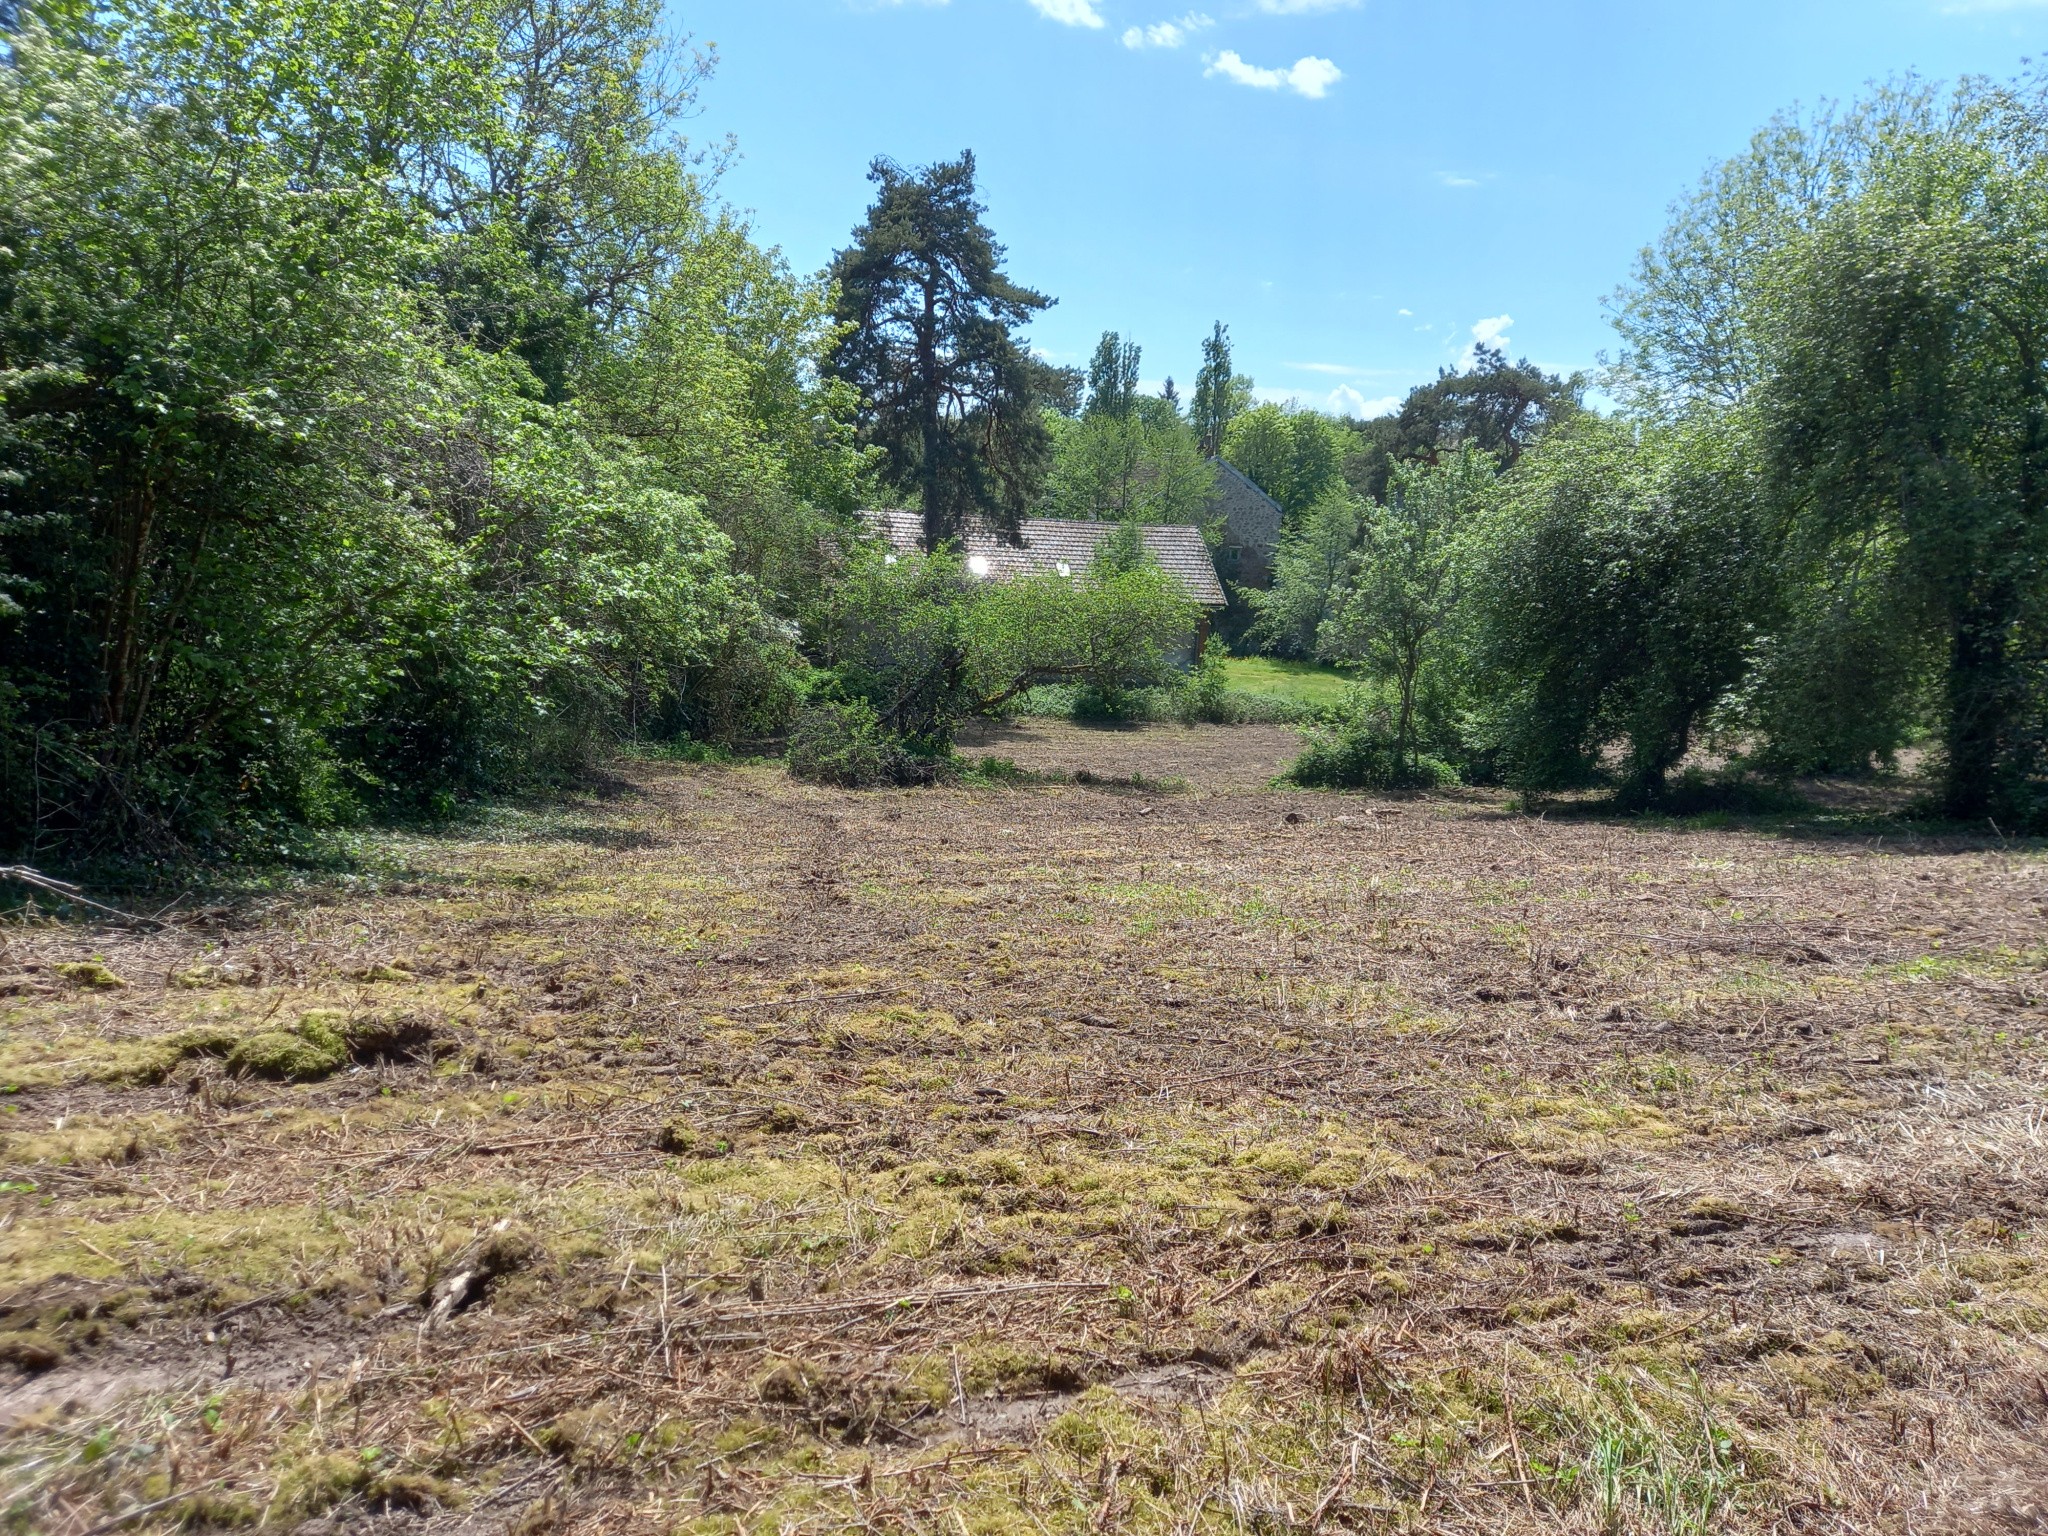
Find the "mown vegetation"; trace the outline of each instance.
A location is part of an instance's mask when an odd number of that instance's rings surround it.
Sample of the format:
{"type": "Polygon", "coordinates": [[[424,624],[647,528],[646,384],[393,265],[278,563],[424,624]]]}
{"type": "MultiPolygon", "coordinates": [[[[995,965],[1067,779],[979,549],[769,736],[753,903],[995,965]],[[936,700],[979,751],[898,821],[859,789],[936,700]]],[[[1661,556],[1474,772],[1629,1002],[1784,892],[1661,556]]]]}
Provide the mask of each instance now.
{"type": "Polygon", "coordinates": [[[0,875],[66,891],[15,859],[172,890],[0,921],[0,1530],[63,1536],[503,1530],[521,1536],[838,1533],[1940,1533],[2037,1530],[2045,1503],[2044,862],[2025,837],[2048,798],[2047,104],[2038,83],[1887,90],[1832,118],[1776,124],[1681,206],[1616,306],[1627,349],[1602,416],[1572,379],[1484,351],[1373,423],[1260,403],[1218,323],[1189,396],[1142,394],[1138,344],[1107,331],[1086,371],[1048,367],[1024,334],[1049,299],[1012,275],[978,200],[973,159],[873,166],[873,206],[826,273],[798,274],[718,200],[721,147],[678,134],[713,60],[664,40],[654,0],[0,1],[0,875]],[[1277,584],[1231,610],[1239,656],[1182,664],[1199,616],[1134,525],[1208,519],[1221,454],[1283,509],[1277,584]],[[1924,745],[1935,801],[1904,819],[1891,786],[1798,815],[1678,816],[1707,750],[1733,775],[1866,773],[1924,745]],[[982,579],[957,540],[1031,515],[1110,521],[1085,570],[982,579]],[[1505,788],[1611,792],[1591,816],[1532,818],[1505,788]],[[883,548],[858,512],[882,504],[921,515],[924,549],[883,548]],[[344,845],[350,856],[302,885],[270,874],[344,845]],[[260,866],[238,895],[208,860],[260,866]],[[1338,799],[1309,785],[1436,791],[1338,799]]]}
{"type": "Polygon", "coordinates": [[[1007,744],[1018,781],[850,793],[793,780],[774,765],[626,764],[629,784],[431,836],[376,837],[370,878],[253,907],[184,913],[169,928],[7,924],[0,941],[0,1518],[21,1532],[81,1532],[131,1514],[130,1530],[424,1533],[456,1525],[550,1536],[957,1531],[1580,1533],[2025,1532],[2045,1485],[2038,1339],[2048,1317],[2039,1080],[2048,1046],[2047,861],[1988,839],[1509,817],[1487,792],[1403,802],[1271,791],[1292,733],[1260,727],[1086,731],[1053,722],[1007,744]]]}

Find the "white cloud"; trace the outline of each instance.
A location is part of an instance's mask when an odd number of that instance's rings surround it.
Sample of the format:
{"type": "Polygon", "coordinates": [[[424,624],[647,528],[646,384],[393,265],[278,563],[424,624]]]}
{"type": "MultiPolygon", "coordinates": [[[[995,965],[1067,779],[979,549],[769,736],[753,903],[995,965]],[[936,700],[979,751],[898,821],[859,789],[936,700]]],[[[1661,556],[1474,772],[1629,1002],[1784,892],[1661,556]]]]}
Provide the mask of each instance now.
{"type": "Polygon", "coordinates": [[[1359,374],[1366,371],[1349,365],[1314,362],[1305,363],[1288,363],[1288,367],[1301,371],[1336,376],[1350,376],[1359,374]]]}
{"type": "Polygon", "coordinates": [[[1123,33],[1122,42],[1126,48],[1135,49],[1151,48],[1176,49],[1184,45],[1194,33],[1216,25],[1213,18],[1203,13],[1191,12],[1179,18],[1142,27],[1133,26],[1123,33]]]}
{"type": "Polygon", "coordinates": [[[1466,189],[1475,188],[1481,185],[1480,179],[1448,172],[1442,172],[1437,176],[1440,183],[1448,188],[1466,189]]]}
{"type": "Polygon", "coordinates": [[[1063,25],[1101,30],[1107,23],[1096,9],[1094,0],[1029,0],[1033,7],[1042,15],[1063,25]]]}
{"type": "Polygon", "coordinates": [[[1356,388],[1350,385],[1341,385],[1334,389],[1327,398],[1324,408],[1331,413],[1365,419],[1369,419],[1390,414],[1403,403],[1401,396],[1390,396],[1368,399],[1356,388]]]}
{"type": "Polygon", "coordinates": [[[1403,317],[1413,317],[1413,311],[1407,308],[1402,308],[1397,311],[1398,316],[1403,317]]]}
{"type": "Polygon", "coordinates": [[[1257,89],[1270,90],[1289,89],[1309,99],[1323,99],[1332,85],[1342,80],[1344,74],[1332,61],[1314,56],[1304,57],[1287,69],[1257,67],[1249,64],[1233,50],[1224,50],[1207,61],[1206,76],[1220,75],[1237,83],[1257,89]]]}
{"type": "Polygon", "coordinates": [[[1258,8],[1267,14],[1288,15],[1318,14],[1345,8],[1355,8],[1362,0],[1258,0],[1258,8]]]}
{"type": "Polygon", "coordinates": [[[1480,346],[1496,346],[1505,349],[1512,344],[1508,333],[1514,322],[1511,315],[1504,314],[1496,317],[1483,318],[1472,326],[1470,332],[1472,340],[1463,355],[1463,365],[1469,367],[1475,359],[1480,346]]]}

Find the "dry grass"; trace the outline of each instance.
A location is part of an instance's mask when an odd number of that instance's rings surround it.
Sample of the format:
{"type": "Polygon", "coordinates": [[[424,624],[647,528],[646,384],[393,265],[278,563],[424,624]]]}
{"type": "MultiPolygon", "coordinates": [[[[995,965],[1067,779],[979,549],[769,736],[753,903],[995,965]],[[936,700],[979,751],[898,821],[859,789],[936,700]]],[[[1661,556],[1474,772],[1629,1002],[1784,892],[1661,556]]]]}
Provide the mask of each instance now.
{"type": "Polygon", "coordinates": [[[642,768],[620,793],[449,838],[391,842],[387,876],[136,933],[17,926],[0,943],[0,1356],[0,1508],[16,1529],[62,1535],[263,1525],[319,1531],[1507,1532],[2023,1531],[2047,1529],[2048,1123],[2048,862],[2038,849],[1526,819],[1482,795],[1400,803],[1263,790],[1287,743],[1267,731],[1092,733],[1040,725],[984,748],[1044,766],[1192,781],[1170,795],[1093,785],[845,794],[795,785],[770,768],[642,768]],[[302,1083],[250,1075],[271,1060],[327,1074],[302,1083]]]}

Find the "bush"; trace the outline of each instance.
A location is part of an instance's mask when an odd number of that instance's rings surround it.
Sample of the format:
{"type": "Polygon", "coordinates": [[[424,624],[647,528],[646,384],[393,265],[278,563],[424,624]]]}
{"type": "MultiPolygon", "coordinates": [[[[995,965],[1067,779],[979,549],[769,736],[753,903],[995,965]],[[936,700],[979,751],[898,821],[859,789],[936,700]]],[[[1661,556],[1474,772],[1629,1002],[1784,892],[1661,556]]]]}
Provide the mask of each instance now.
{"type": "Polygon", "coordinates": [[[1423,752],[1403,751],[1388,713],[1356,689],[1346,701],[1329,711],[1322,724],[1307,732],[1308,747],[1285,774],[1292,782],[1306,787],[1399,790],[1440,788],[1460,783],[1460,776],[1453,766],[1423,752]]]}
{"type": "Polygon", "coordinates": [[[1201,722],[1223,724],[1237,723],[1243,718],[1236,696],[1230,688],[1228,671],[1221,655],[1212,650],[1205,653],[1201,661],[1180,679],[1171,692],[1172,710],[1184,725],[1201,722]]]}
{"type": "Polygon", "coordinates": [[[786,732],[803,700],[810,670],[797,647],[795,633],[764,614],[748,614],[745,622],[732,623],[702,661],[675,676],[671,693],[654,715],[655,734],[663,740],[686,736],[693,741],[725,749],[736,749],[773,740],[786,732]]]}
{"type": "Polygon", "coordinates": [[[871,705],[859,700],[847,704],[821,703],[808,706],[796,716],[784,758],[789,772],[798,778],[849,788],[868,788],[893,781],[893,762],[901,747],[883,729],[871,705]]]}
{"type": "Polygon", "coordinates": [[[800,779],[847,788],[874,788],[889,785],[932,784],[946,772],[951,760],[923,757],[907,749],[904,741],[887,731],[871,705],[859,699],[848,702],[823,701],[811,704],[797,715],[784,757],[789,772],[800,779]]]}

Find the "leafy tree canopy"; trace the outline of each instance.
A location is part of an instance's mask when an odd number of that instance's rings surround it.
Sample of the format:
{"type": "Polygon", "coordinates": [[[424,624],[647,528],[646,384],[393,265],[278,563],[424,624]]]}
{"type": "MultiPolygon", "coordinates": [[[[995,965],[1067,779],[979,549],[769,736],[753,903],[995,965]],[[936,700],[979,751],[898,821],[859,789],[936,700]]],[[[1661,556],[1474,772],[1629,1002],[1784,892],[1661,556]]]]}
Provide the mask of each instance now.
{"type": "Polygon", "coordinates": [[[1344,473],[1355,491],[1377,501],[1386,497],[1395,465],[1408,461],[1428,461],[1469,448],[1488,454],[1501,469],[1509,469],[1546,429],[1582,410],[1583,379],[1548,374],[1526,360],[1512,364],[1502,349],[1482,345],[1463,371],[1441,370],[1437,379],[1413,389],[1396,414],[1355,424],[1356,435],[1346,455],[1344,473]]]}
{"type": "Polygon", "coordinates": [[[1222,456],[1278,502],[1291,519],[1343,485],[1343,467],[1348,435],[1334,419],[1313,412],[1267,403],[1234,416],[1224,434],[1222,456]]]}

